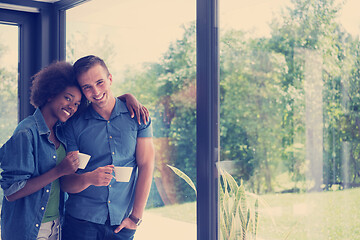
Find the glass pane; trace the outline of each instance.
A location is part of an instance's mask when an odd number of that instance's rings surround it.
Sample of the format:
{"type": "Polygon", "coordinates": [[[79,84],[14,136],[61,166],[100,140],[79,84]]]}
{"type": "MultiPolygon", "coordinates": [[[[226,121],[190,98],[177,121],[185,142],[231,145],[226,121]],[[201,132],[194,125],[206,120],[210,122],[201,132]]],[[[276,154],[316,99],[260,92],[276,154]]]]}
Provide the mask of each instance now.
{"type": "Polygon", "coordinates": [[[10,138],[14,130],[18,123],[18,113],[16,109],[18,109],[18,80],[17,76],[18,70],[18,27],[11,25],[0,24],[0,103],[1,107],[0,122],[0,147],[10,138]]]}
{"type": "Polygon", "coordinates": [[[142,225],[137,231],[135,239],[196,239],[196,205],[195,191],[167,165],[175,167],[186,173],[195,183],[196,177],[196,98],[195,94],[196,72],[195,25],[195,0],[153,1],[138,0],[134,1],[102,0],[94,0],[67,11],[67,47],[66,52],[67,60],[73,62],[80,57],[91,54],[97,55],[104,59],[109,68],[114,80],[112,90],[116,96],[126,93],[132,93],[149,109],[152,120],[156,153],[156,164],[152,186],[142,225]]]}
{"type": "MultiPolygon", "coordinates": [[[[18,73],[18,27],[13,25],[0,24],[0,107],[0,147],[10,138],[12,134],[18,123],[18,73]]],[[[3,199],[3,191],[0,191],[0,199],[3,199]]],[[[0,201],[0,213],[1,209],[2,201],[0,201]]]]}
{"type": "Polygon", "coordinates": [[[359,133],[360,67],[359,15],[357,10],[360,6],[358,0],[340,1],[314,0],[305,1],[299,0],[248,1],[220,0],[220,29],[221,27],[220,43],[221,77],[221,158],[220,167],[232,175],[239,186],[243,186],[242,198],[235,195],[236,185],[224,186],[229,177],[220,182],[224,188],[220,189],[221,209],[220,219],[222,239],[228,239],[229,234],[239,234],[238,239],[245,234],[251,239],[266,239],[357,239],[360,232],[360,212],[358,207],[360,192],[360,137],[359,133]],[[223,202],[240,200],[238,214],[233,217],[239,224],[236,232],[223,218],[230,205],[223,202]],[[241,213],[246,214],[249,208],[251,221],[242,231],[241,213]],[[227,189],[228,195],[221,195],[227,189]]]}

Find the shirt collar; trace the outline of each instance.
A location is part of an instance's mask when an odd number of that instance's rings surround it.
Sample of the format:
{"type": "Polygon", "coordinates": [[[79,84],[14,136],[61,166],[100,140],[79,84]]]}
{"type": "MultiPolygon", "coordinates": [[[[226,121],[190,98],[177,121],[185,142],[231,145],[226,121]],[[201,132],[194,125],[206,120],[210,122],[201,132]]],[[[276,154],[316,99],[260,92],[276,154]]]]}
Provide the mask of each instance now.
{"type": "Polygon", "coordinates": [[[114,117],[124,113],[127,113],[128,111],[128,109],[125,103],[122,101],[116,98],[116,101],[114,109],[112,113],[112,117],[114,117]]]}
{"type": "MultiPolygon", "coordinates": [[[[128,112],[128,109],[125,103],[117,98],[116,99],[115,106],[111,114],[111,115],[110,119],[115,118],[115,117],[128,112]]],[[[95,118],[96,119],[103,119],[93,108],[90,104],[87,110],[84,114],[85,119],[95,118]]]]}
{"type": "Polygon", "coordinates": [[[37,108],[34,113],[33,115],[40,135],[47,134],[51,133],[50,132],[50,131],[41,112],[40,108],[37,108]]]}

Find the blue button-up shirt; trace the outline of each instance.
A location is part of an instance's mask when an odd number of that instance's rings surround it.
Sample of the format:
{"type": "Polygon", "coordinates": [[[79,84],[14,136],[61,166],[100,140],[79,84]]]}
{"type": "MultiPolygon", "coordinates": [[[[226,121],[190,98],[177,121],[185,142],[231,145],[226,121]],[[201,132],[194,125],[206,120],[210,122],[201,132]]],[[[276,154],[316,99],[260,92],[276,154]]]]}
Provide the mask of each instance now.
{"type": "Polygon", "coordinates": [[[116,166],[130,166],[134,168],[129,182],[116,182],[114,178],[108,186],[91,186],[79,193],[75,194],[70,194],[65,207],[67,213],[76,218],[85,220],[100,224],[104,224],[109,216],[111,225],[119,225],[131,212],[133,204],[135,186],[137,177],[136,148],[137,138],[142,137],[152,137],[152,130],[150,121],[146,124],[139,125],[136,118],[131,118],[125,103],[117,99],[109,121],[100,116],[90,105],[85,113],[66,123],[66,137],[68,144],[68,151],[73,151],[78,150],[91,156],[87,166],[84,170],[78,170],[78,174],[95,170],[100,167],[112,164],[116,166]]]}
{"type": "MultiPolygon", "coordinates": [[[[2,177],[0,181],[1,187],[4,191],[4,196],[9,196],[23,188],[29,179],[43,174],[56,166],[57,157],[55,145],[48,139],[50,132],[47,126],[40,110],[36,109],[33,115],[28,117],[19,123],[12,136],[2,147],[0,151],[1,175],[2,177]]],[[[12,202],[7,201],[5,197],[2,202],[1,219],[1,233],[2,239],[23,240],[27,239],[32,240],[36,239],[43,216],[50,196],[51,184],[32,194],[12,202]]],[[[65,145],[62,129],[58,127],[62,124],[58,123],[56,126],[56,134],[59,140],[65,145]]],[[[62,214],[63,204],[60,204],[60,214],[62,214]]],[[[60,203],[63,202],[63,194],[61,194],[61,199],[60,203]]]]}

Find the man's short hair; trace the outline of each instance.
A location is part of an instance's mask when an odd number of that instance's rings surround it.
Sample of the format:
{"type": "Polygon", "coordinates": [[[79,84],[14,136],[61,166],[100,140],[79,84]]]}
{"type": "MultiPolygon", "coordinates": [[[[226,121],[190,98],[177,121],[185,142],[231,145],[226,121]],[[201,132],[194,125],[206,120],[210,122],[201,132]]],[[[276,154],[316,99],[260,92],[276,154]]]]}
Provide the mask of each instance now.
{"type": "Polygon", "coordinates": [[[79,59],[75,62],[73,66],[76,78],[77,78],[84,73],[94,66],[99,64],[100,65],[105,69],[108,75],[109,75],[109,71],[104,61],[99,57],[93,55],[89,55],[79,59]]]}

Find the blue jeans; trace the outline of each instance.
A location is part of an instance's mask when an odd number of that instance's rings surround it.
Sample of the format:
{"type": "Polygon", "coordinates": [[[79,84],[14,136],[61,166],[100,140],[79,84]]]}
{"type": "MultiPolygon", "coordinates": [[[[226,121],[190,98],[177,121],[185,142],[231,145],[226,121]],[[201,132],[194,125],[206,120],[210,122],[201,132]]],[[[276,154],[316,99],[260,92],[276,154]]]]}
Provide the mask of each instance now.
{"type": "Polygon", "coordinates": [[[136,230],[127,229],[123,229],[118,233],[113,233],[117,226],[112,226],[108,224],[98,224],[87,221],[74,218],[67,214],[64,221],[62,235],[62,240],[133,240],[136,230]]]}

